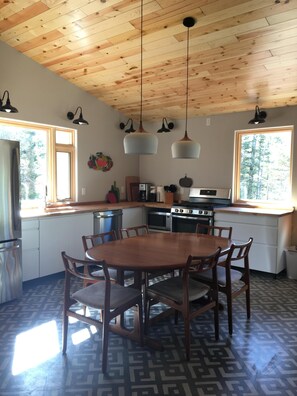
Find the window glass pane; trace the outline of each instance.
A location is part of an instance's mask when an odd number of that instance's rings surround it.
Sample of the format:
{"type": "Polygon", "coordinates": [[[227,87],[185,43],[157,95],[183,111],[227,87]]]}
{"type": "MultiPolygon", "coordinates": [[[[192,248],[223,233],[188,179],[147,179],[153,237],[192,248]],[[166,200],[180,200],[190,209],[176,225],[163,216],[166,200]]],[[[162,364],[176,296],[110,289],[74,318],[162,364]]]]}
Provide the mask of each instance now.
{"type": "Polygon", "coordinates": [[[66,144],[71,145],[72,143],[72,133],[68,131],[61,131],[57,130],[56,133],[56,144],[66,144]]]}
{"type": "Polygon", "coordinates": [[[39,207],[44,205],[45,199],[45,190],[47,183],[47,130],[35,129],[32,127],[28,127],[13,125],[7,125],[0,124],[0,139],[16,140],[20,142],[20,180],[21,184],[20,189],[21,205],[22,209],[27,208],[39,207]]]}
{"type": "Polygon", "coordinates": [[[71,187],[70,183],[71,177],[71,158],[70,153],[66,152],[57,152],[56,155],[57,180],[57,198],[58,200],[62,200],[69,199],[71,195],[71,187]]]}
{"type": "Polygon", "coordinates": [[[287,202],[291,200],[291,131],[280,131],[282,132],[263,133],[259,132],[242,134],[239,147],[240,153],[240,200],[273,202],[280,201],[285,201],[287,202]]]}

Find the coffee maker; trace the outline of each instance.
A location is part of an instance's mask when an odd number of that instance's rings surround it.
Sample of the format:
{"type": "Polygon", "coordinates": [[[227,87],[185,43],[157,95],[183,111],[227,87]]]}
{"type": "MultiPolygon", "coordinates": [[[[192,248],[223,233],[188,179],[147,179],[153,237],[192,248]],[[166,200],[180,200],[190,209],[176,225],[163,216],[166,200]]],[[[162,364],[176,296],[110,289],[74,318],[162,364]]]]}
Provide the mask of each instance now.
{"type": "Polygon", "coordinates": [[[150,201],[149,200],[150,194],[150,189],[151,183],[140,183],[139,186],[139,201],[146,202],[150,201]]]}

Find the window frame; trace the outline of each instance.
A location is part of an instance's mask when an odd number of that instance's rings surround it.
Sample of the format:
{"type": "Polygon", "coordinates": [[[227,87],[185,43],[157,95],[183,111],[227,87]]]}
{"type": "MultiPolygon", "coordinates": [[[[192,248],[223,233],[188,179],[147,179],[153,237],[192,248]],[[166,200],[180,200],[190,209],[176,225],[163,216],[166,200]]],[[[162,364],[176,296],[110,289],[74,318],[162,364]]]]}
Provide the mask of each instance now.
{"type": "Polygon", "coordinates": [[[292,190],[293,160],[294,138],[294,128],[293,124],[288,126],[278,127],[269,127],[256,129],[236,130],[234,138],[234,152],[233,175],[233,203],[236,205],[246,206],[261,207],[265,208],[266,207],[282,208],[285,207],[292,206],[292,190]],[[240,174],[242,137],[247,135],[279,133],[282,132],[290,132],[291,134],[290,164],[290,192],[291,196],[289,201],[280,201],[272,201],[241,199],[240,196],[240,174]]]}
{"type": "Polygon", "coordinates": [[[46,187],[47,193],[46,199],[47,203],[71,202],[75,202],[76,198],[76,164],[77,150],[76,146],[77,138],[77,132],[75,129],[30,122],[0,118],[0,125],[7,125],[22,128],[30,128],[38,130],[42,130],[46,132],[47,150],[47,183],[46,187]],[[57,199],[57,178],[56,153],[59,152],[66,152],[70,154],[70,197],[66,199],[60,200],[57,199]],[[71,144],[66,144],[56,143],[56,131],[70,133],[71,137],[71,144]]]}

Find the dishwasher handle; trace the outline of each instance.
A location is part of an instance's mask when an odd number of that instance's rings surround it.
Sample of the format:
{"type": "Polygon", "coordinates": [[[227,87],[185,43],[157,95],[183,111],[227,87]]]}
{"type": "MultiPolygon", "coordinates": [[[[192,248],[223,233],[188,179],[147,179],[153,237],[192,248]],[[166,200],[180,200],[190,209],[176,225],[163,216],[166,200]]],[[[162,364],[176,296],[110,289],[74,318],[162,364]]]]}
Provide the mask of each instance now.
{"type": "Polygon", "coordinates": [[[98,219],[105,218],[109,218],[117,216],[122,216],[122,211],[120,210],[116,210],[118,211],[106,212],[94,212],[94,218],[98,219]]]}

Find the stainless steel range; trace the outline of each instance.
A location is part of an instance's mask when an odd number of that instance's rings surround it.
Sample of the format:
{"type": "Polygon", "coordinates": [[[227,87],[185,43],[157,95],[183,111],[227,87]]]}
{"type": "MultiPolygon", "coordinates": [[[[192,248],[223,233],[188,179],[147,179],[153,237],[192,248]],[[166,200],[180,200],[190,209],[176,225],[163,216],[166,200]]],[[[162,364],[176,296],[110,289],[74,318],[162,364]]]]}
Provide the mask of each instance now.
{"type": "Polygon", "coordinates": [[[190,189],[188,201],[184,201],[178,204],[174,204],[171,209],[172,223],[172,232],[195,232],[197,223],[213,225],[214,221],[214,208],[219,207],[231,206],[231,189],[227,188],[207,188],[195,187],[190,189]]]}

